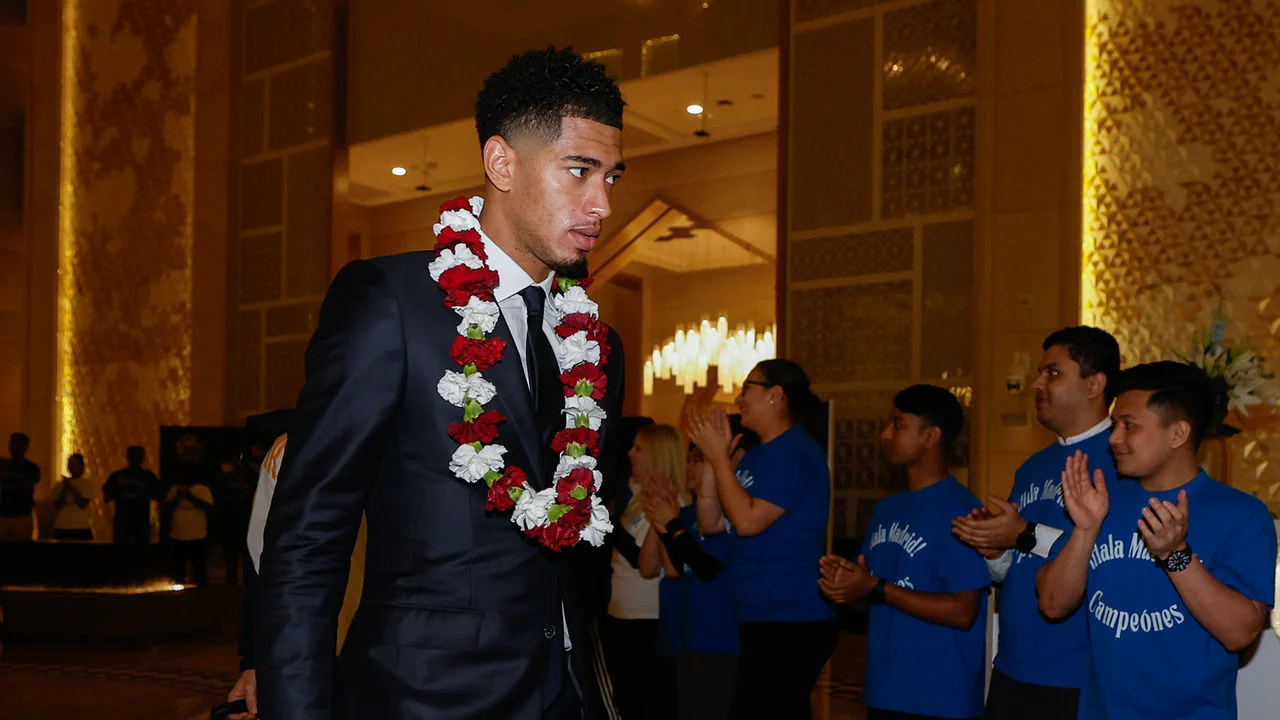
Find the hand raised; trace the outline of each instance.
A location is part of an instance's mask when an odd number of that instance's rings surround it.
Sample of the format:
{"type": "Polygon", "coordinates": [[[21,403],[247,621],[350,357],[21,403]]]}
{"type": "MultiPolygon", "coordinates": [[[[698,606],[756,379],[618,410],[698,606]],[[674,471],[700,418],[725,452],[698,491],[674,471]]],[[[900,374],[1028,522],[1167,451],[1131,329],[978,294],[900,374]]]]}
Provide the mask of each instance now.
{"type": "Polygon", "coordinates": [[[1078,451],[1067,459],[1066,466],[1061,475],[1064,504],[1073,522],[1078,530],[1097,532],[1109,511],[1109,495],[1104,474],[1101,469],[1095,469],[1091,483],[1088,468],[1088,455],[1078,451]]]}
{"type": "Polygon", "coordinates": [[[1165,560],[1172,551],[1186,549],[1186,537],[1188,528],[1189,506],[1186,490],[1180,490],[1177,504],[1150,498],[1150,507],[1142,509],[1142,516],[1138,521],[1138,528],[1148,548],[1149,553],[1156,559],[1165,560]]]}
{"type": "Polygon", "coordinates": [[[696,415],[691,418],[689,424],[689,434],[691,439],[708,460],[729,457],[732,444],[732,437],[727,415],[723,409],[715,408],[708,413],[696,415]]]}
{"type": "Polygon", "coordinates": [[[953,534],[963,542],[976,549],[992,551],[997,555],[1007,549],[1015,547],[1017,538],[1027,528],[1027,523],[1018,513],[1018,505],[993,495],[988,495],[989,502],[1000,512],[994,513],[983,509],[955,519],[952,523],[953,534]]]}

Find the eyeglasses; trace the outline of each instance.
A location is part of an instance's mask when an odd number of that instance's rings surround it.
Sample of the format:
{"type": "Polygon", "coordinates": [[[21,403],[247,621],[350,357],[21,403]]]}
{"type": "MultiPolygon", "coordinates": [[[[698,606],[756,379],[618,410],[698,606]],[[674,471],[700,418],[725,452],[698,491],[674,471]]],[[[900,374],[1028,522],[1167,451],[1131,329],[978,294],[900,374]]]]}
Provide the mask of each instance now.
{"type": "Polygon", "coordinates": [[[770,383],[762,381],[751,380],[747,379],[749,380],[744,380],[742,384],[744,389],[748,386],[755,385],[767,389],[775,386],[775,384],[770,383]]]}

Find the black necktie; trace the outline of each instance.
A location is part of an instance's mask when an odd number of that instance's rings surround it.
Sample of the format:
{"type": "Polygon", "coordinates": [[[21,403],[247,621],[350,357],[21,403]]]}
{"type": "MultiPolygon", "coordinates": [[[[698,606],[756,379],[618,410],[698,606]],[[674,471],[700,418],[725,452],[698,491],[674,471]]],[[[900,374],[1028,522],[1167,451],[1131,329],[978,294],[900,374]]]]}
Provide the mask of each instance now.
{"type": "Polygon", "coordinates": [[[563,393],[557,358],[543,329],[543,317],[546,295],[542,287],[538,285],[531,285],[519,291],[527,310],[527,329],[525,343],[525,368],[528,376],[530,389],[539,424],[545,440],[544,445],[549,443],[555,432],[564,427],[564,422],[561,418],[563,407],[563,393]]]}

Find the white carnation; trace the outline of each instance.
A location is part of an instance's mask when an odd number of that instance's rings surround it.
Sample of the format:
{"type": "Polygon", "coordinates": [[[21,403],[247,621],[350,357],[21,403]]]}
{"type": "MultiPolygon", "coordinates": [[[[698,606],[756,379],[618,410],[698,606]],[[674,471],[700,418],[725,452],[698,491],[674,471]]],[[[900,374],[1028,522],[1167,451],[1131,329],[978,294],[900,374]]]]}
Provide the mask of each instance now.
{"type": "Polygon", "coordinates": [[[598,318],[598,305],[588,297],[584,289],[575,285],[563,293],[555,293],[552,297],[553,308],[561,317],[572,314],[584,313],[598,318]]]}
{"type": "Polygon", "coordinates": [[[469,200],[472,213],[477,217],[481,216],[484,204],[484,198],[480,196],[472,196],[469,200]]]}
{"type": "Polygon", "coordinates": [[[490,382],[483,378],[482,373],[474,373],[469,377],[462,373],[454,371],[446,371],[437,386],[437,391],[447,402],[458,407],[464,407],[468,397],[483,405],[491,401],[496,394],[496,387],[490,382]]]}
{"type": "Polygon", "coordinates": [[[548,511],[555,502],[557,494],[555,488],[547,488],[537,492],[526,482],[523,486],[524,491],[516,503],[511,520],[524,531],[547,524],[548,520],[548,511]]]}
{"type": "Polygon", "coordinates": [[[458,244],[451,248],[446,248],[439,251],[436,257],[429,265],[429,273],[433,280],[438,282],[443,274],[448,270],[458,266],[464,266],[474,269],[484,268],[484,263],[466,244],[458,244]]]}
{"type": "Polygon", "coordinates": [[[580,540],[584,540],[597,548],[603,545],[606,534],[613,530],[613,526],[610,521],[607,507],[603,506],[598,496],[593,495],[591,499],[592,503],[590,520],[580,533],[580,540]]]}
{"type": "Polygon", "coordinates": [[[471,325],[478,325],[481,331],[487,334],[494,330],[500,316],[500,309],[496,303],[482,300],[473,295],[468,300],[467,305],[453,308],[462,319],[458,327],[458,334],[466,336],[471,325]]]}
{"type": "Polygon", "coordinates": [[[561,371],[569,370],[583,362],[594,364],[599,364],[601,357],[600,343],[589,339],[585,331],[579,331],[564,339],[555,350],[561,371]]]}
{"type": "Polygon", "coordinates": [[[579,417],[586,417],[588,421],[588,427],[592,430],[599,430],[601,423],[606,417],[605,411],[590,397],[573,396],[565,399],[565,406],[563,412],[567,417],[566,428],[579,427],[577,421],[579,417]]]}
{"type": "Polygon", "coordinates": [[[594,471],[597,465],[596,458],[588,454],[577,458],[567,455],[561,455],[559,463],[554,475],[556,480],[566,477],[576,469],[581,468],[587,468],[594,471]]]}
{"type": "Polygon", "coordinates": [[[458,477],[467,482],[473,483],[481,479],[489,472],[500,472],[504,466],[503,456],[507,451],[504,446],[496,444],[484,446],[478,451],[470,444],[461,444],[455,451],[450,461],[450,470],[458,477]]]}
{"type": "Polygon", "coordinates": [[[459,233],[469,230],[480,230],[480,225],[476,216],[470,212],[458,210],[450,210],[442,212],[439,223],[433,224],[433,232],[438,236],[446,226],[459,233]]]}

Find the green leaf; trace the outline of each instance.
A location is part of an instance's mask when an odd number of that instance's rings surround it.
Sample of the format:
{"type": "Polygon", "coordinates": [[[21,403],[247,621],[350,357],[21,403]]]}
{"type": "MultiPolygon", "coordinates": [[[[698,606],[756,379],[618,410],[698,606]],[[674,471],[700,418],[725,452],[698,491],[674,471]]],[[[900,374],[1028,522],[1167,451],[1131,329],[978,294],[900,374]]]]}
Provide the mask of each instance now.
{"type": "Polygon", "coordinates": [[[468,328],[466,336],[470,339],[475,340],[483,340],[485,336],[483,331],[478,324],[471,324],[468,328]]]}
{"type": "Polygon", "coordinates": [[[514,501],[518,501],[524,493],[523,487],[514,486],[508,488],[507,491],[510,498],[514,501]]]}
{"type": "Polygon", "coordinates": [[[474,448],[477,452],[481,451],[483,447],[482,443],[478,441],[474,442],[468,444],[474,448]]]}
{"type": "Polygon", "coordinates": [[[495,471],[489,471],[484,475],[484,479],[487,485],[487,486],[491,487],[501,476],[501,474],[495,471]]]}
{"type": "Polygon", "coordinates": [[[580,501],[585,499],[588,495],[588,491],[583,487],[579,486],[574,489],[571,493],[571,497],[575,499],[580,501]]]}
{"type": "Polygon", "coordinates": [[[565,453],[572,458],[582,458],[588,451],[585,445],[577,443],[568,443],[565,449],[565,453]]]}
{"type": "Polygon", "coordinates": [[[588,397],[594,392],[594,386],[589,382],[585,380],[579,380],[575,386],[575,394],[580,397],[588,397]]]}
{"type": "Polygon", "coordinates": [[[585,427],[589,427],[590,421],[589,416],[585,415],[577,415],[575,421],[575,427],[581,428],[585,427]]]}
{"type": "Polygon", "coordinates": [[[463,370],[464,376],[469,378],[479,372],[477,367],[474,363],[464,366],[463,370]]]}
{"type": "Polygon", "coordinates": [[[553,504],[548,510],[548,518],[550,522],[556,522],[563,516],[568,513],[570,509],[568,506],[557,504],[553,504]]]}
{"type": "Polygon", "coordinates": [[[483,412],[483,406],[472,398],[467,398],[466,403],[464,406],[464,422],[469,422],[480,416],[483,412]]]}

